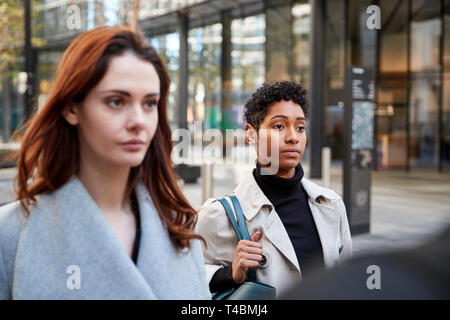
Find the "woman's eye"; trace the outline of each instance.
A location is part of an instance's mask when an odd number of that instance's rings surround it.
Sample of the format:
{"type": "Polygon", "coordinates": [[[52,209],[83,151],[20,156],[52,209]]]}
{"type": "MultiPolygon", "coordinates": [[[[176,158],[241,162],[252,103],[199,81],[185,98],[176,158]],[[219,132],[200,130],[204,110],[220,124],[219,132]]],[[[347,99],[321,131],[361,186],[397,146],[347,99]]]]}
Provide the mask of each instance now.
{"type": "Polygon", "coordinates": [[[305,130],[305,126],[299,126],[298,129],[301,133],[302,132],[305,130]]]}
{"type": "Polygon", "coordinates": [[[283,125],[279,124],[274,125],[272,128],[275,129],[279,130],[283,128],[283,125]]]}
{"type": "Polygon", "coordinates": [[[145,104],[144,104],[147,109],[152,109],[156,107],[157,106],[157,102],[155,101],[147,101],[149,102],[145,102],[145,104]]]}
{"type": "Polygon", "coordinates": [[[122,100],[120,99],[111,99],[107,101],[107,104],[112,107],[115,108],[117,108],[121,106],[122,102],[122,100]]]}

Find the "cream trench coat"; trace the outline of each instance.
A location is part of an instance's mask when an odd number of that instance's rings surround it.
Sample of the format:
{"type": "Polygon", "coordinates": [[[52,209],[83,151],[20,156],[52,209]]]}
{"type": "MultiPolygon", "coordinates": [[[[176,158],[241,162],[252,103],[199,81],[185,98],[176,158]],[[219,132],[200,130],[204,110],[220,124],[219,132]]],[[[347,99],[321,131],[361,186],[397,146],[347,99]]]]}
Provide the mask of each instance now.
{"type": "MultiPolygon", "coordinates": [[[[276,287],[278,297],[297,282],[301,280],[301,273],[295,251],[283,224],[271,203],[259,187],[251,171],[235,189],[234,193],[239,200],[245,217],[250,235],[259,230],[263,233],[259,241],[263,246],[263,253],[266,258],[266,264],[256,269],[257,280],[276,287]]],[[[320,186],[303,177],[301,182],[308,196],[312,215],[317,228],[323,251],[324,264],[326,269],[331,268],[352,255],[352,242],[345,207],[341,197],[331,190],[320,186]]],[[[223,266],[231,266],[238,242],[237,237],[231,225],[223,207],[217,199],[211,198],[199,209],[198,232],[204,237],[207,243],[207,248],[203,250],[205,261],[208,284],[216,271],[223,266]]],[[[232,208],[231,201],[227,198],[232,208]]]]}

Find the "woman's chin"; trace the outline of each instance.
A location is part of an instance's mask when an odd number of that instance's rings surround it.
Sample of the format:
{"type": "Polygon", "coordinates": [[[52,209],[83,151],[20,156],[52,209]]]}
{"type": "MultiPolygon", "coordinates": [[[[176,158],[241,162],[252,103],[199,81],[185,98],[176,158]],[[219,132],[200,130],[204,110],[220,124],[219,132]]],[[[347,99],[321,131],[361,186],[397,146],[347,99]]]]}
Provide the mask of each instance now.
{"type": "Polygon", "coordinates": [[[288,170],[297,167],[300,162],[300,159],[296,158],[291,158],[293,159],[284,159],[280,160],[280,164],[279,165],[280,169],[284,170],[288,170]]]}
{"type": "Polygon", "coordinates": [[[123,157],[118,159],[114,159],[114,164],[119,167],[126,167],[131,168],[136,167],[142,164],[144,157],[145,156],[137,155],[133,155],[135,156],[131,156],[123,157]]]}
{"type": "Polygon", "coordinates": [[[263,162],[259,160],[258,161],[259,163],[262,167],[286,171],[294,168],[297,167],[300,162],[300,158],[290,158],[286,159],[280,159],[279,163],[278,164],[273,161],[268,162],[263,162]]]}

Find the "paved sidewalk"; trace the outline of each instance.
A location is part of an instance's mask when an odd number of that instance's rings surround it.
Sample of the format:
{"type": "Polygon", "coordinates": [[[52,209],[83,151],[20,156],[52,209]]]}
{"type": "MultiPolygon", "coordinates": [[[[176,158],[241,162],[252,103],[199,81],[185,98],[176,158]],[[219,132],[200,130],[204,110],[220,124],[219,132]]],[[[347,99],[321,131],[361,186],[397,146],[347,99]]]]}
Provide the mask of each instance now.
{"type": "MultiPolygon", "coordinates": [[[[438,174],[434,172],[405,173],[388,171],[390,172],[373,172],[371,212],[371,233],[353,236],[354,256],[370,253],[387,251],[412,247],[419,245],[437,234],[450,224],[450,173],[438,174]]],[[[242,177],[245,170],[252,170],[252,166],[222,166],[214,167],[214,180],[213,197],[219,197],[231,192],[242,177]]],[[[198,208],[202,202],[201,178],[196,184],[186,184],[183,191],[191,202],[194,208],[198,208]]],[[[342,196],[342,170],[337,166],[332,166],[331,188],[342,196]]],[[[306,165],[304,169],[306,178],[309,174],[309,169],[306,165]]],[[[320,180],[311,179],[316,183],[321,184],[320,180]]]]}
{"type": "Polygon", "coordinates": [[[0,169],[0,204],[3,204],[11,201],[15,199],[14,193],[13,190],[13,179],[15,178],[16,172],[16,168],[7,168],[3,169],[0,169]]]}
{"type": "MultiPolygon", "coordinates": [[[[371,233],[353,236],[354,255],[363,255],[370,252],[376,252],[407,248],[418,245],[434,236],[450,224],[450,173],[437,174],[436,172],[417,172],[409,173],[388,171],[390,172],[373,172],[371,214],[371,233]]],[[[214,170],[214,178],[213,197],[220,197],[231,192],[243,177],[245,172],[252,169],[253,165],[215,165],[214,170]]],[[[12,188],[12,179],[15,173],[15,169],[0,169],[0,203],[8,202],[14,199],[12,188]]],[[[196,210],[202,205],[202,189],[201,178],[194,184],[185,184],[182,190],[196,210]]],[[[334,165],[332,169],[331,188],[342,196],[342,171],[339,166],[334,165]]],[[[308,176],[309,168],[304,166],[305,176],[308,176]]],[[[321,180],[312,180],[320,184],[321,180]]]]}

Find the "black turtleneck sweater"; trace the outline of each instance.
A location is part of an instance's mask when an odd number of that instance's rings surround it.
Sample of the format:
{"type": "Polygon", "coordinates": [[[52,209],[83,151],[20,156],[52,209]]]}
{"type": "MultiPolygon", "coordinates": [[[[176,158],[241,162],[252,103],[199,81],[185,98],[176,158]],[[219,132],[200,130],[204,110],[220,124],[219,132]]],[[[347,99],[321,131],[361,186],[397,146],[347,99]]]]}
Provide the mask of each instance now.
{"type": "Polygon", "coordinates": [[[282,178],[275,175],[261,175],[261,167],[257,164],[253,174],[258,185],[266,196],[274,206],[275,210],[280,218],[288,234],[295,251],[302,274],[303,279],[308,276],[312,268],[323,267],[323,255],[322,248],[317,229],[314,222],[308,202],[308,196],[301,183],[304,173],[301,164],[296,167],[294,176],[290,178],[282,178]]]}
{"type": "MultiPolygon", "coordinates": [[[[296,167],[294,176],[291,178],[282,178],[275,175],[261,175],[261,167],[257,163],[253,175],[258,185],[263,192],[273,205],[287,232],[295,251],[302,274],[303,278],[307,277],[313,269],[323,268],[323,255],[321,243],[319,237],[310,209],[308,202],[308,196],[301,183],[304,173],[301,164],[296,167]]],[[[237,286],[232,279],[232,272],[231,267],[226,267],[218,270],[214,275],[210,283],[210,288],[212,292],[219,292],[237,286]]]]}

